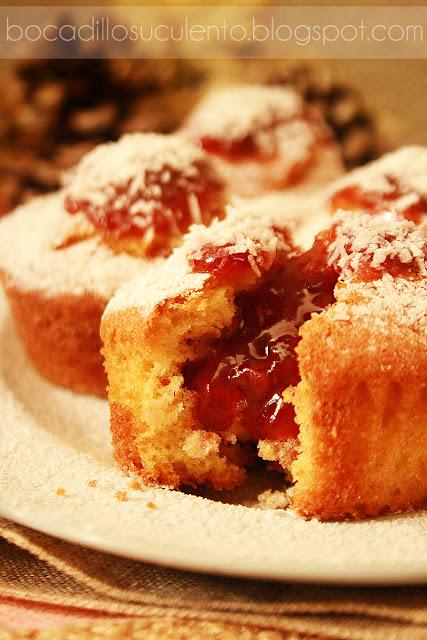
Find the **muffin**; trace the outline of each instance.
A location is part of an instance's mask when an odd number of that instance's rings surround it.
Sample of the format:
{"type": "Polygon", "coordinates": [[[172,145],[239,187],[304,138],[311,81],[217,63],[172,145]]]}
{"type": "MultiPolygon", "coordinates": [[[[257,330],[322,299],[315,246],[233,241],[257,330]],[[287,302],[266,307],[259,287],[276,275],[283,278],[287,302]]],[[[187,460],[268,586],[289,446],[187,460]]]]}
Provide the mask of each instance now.
{"type": "Polygon", "coordinates": [[[125,285],[111,299],[100,326],[109,381],[110,420],[116,460],[125,471],[141,476],[146,482],[178,488],[185,486],[230,489],[243,484],[255,465],[281,472],[288,486],[283,495],[302,516],[324,520],[367,517],[421,508],[427,502],[427,396],[427,243],[424,228],[388,209],[376,212],[338,211],[307,252],[296,247],[280,218],[267,221],[238,210],[208,228],[195,227],[153,277],[149,273],[125,285]]]}
{"type": "Polygon", "coordinates": [[[64,177],[64,188],[56,193],[35,199],[6,216],[0,223],[0,272],[18,330],[29,356],[39,372],[54,383],[79,392],[106,396],[106,379],[100,349],[99,325],[104,308],[117,288],[136,274],[156,268],[182,239],[192,222],[207,223],[225,214],[226,189],[205,153],[179,136],[152,134],[129,134],[114,143],[104,144],[89,152],[71,172],[64,177]]]}
{"type": "Polygon", "coordinates": [[[340,151],[321,115],[306,105],[300,95],[292,89],[257,85],[242,85],[213,90],[205,96],[189,116],[181,131],[201,146],[213,159],[218,170],[234,194],[245,197],[255,197],[271,191],[285,191],[308,185],[319,186],[343,173],[340,151]]]}

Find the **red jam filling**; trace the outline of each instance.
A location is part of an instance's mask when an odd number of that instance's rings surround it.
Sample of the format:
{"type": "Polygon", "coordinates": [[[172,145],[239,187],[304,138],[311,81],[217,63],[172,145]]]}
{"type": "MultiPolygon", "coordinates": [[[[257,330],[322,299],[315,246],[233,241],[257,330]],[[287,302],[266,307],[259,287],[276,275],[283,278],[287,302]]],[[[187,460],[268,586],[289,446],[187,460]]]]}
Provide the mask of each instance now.
{"type": "Polygon", "coordinates": [[[400,189],[396,179],[386,176],[389,183],[394,189],[386,193],[371,191],[365,191],[361,188],[357,186],[352,186],[346,187],[334,194],[331,199],[331,206],[334,211],[339,209],[350,210],[361,209],[374,215],[382,214],[386,210],[393,206],[396,201],[406,195],[414,195],[414,202],[403,208],[398,210],[398,215],[416,223],[420,223],[424,215],[427,215],[427,199],[422,196],[411,191],[407,194],[400,189]]]}
{"type": "Polygon", "coordinates": [[[219,156],[230,162],[241,162],[253,160],[260,162],[274,159],[278,151],[278,145],[274,144],[276,130],[283,125],[287,124],[296,119],[300,120],[305,118],[302,113],[288,118],[277,119],[268,126],[239,139],[229,139],[210,136],[205,136],[201,137],[200,142],[201,146],[207,153],[219,156]],[[272,145],[265,146],[258,140],[262,140],[266,136],[273,141],[272,145]]]}
{"type": "MultiPolygon", "coordinates": [[[[416,262],[413,260],[409,263],[404,263],[396,257],[392,258],[388,258],[377,268],[372,267],[372,261],[367,255],[366,257],[362,257],[355,272],[357,275],[357,280],[363,282],[369,282],[379,279],[385,272],[393,277],[405,277],[403,278],[419,277],[419,268],[416,262]]],[[[340,272],[339,268],[335,265],[336,271],[340,272]]]]}
{"type": "MultiPolygon", "coordinates": [[[[237,297],[236,302],[237,312],[233,327],[214,347],[214,354],[187,366],[184,372],[187,388],[197,392],[197,412],[201,423],[206,429],[221,433],[231,428],[253,440],[266,439],[282,441],[298,437],[298,430],[292,405],[283,402],[282,393],[288,386],[297,384],[300,378],[295,350],[299,340],[299,327],[314,313],[319,312],[334,301],[333,291],[337,280],[336,272],[327,265],[327,247],[323,241],[317,241],[311,250],[304,254],[292,257],[264,278],[256,288],[237,297]]],[[[197,267],[199,271],[215,272],[217,278],[227,278],[249,265],[244,254],[228,254],[212,246],[199,261],[197,267]]]]}
{"type": "MultiPolygon", "coordinates": [[[[251,255],[248,251],[234,252],[230,252],[230,242],[220,246],[216,246],[208,244],[204,246],[194,255],[189,258],[190,263],[194,272],[201,273],[209,273],[214,278],[222,284],[230,283],[244,280],[248,275],[253,277],[254,272],[259,276],[263,275],[281,260],[282,252],[279,250],[272,253],[265,250],[258,250],[256,256],[251,255]]],[[[291,247],[291,242],[288,230],[274,227],[274,231],[278,239],[282,240],[285,247],[291,247]]]]}
{"type": "MultiPolygon", "coordinates": [[[[330,264],[329,247],[336,238],[338,224],[316,236],[313,248],[302,254],[287,254],[284,263],[280,256],[273,259],[266,252],[255,256],[259,279],[254,288],[237,296],[235,302],[237,309],[233,324],[212,347],[212,354],[184,368],[184,377],[187,388],[196,392],[196,410],[201,424],[208,430],[221,433],[231,430],[244,438],[256,441],[262,439],[281,441],[296,440],[299,431],[292,405],[283,401],[283,392],[287,387],[296,385],[300,380],[296,350],[300,338],[298,329],[315,313],[321,312],[335,301],[334,292],[341,270],[337,263],[330,264]]],[[[247,252],[230,253],[230,245],[219,246],[207,245],[189,260],[194,271],[210,274],[218,284],[227,285],[238,279],[241,283],[254,269],[247,252]]],[[[380,278],[385,272],[395,276],[411,277],[419,271],[415,261],[404,263],[396,257],[389,257],[377,268],[372,267],[372,256],[362,254],[354,273],[359,281],[368,281],[380,278]]],[[[350,244],[346,249],[351,253],[350,244]]]]}
{"type": "Polygon", "coordinates": [[[206,136],[201,138],[200,142],[203,149],[210,154],[217,155],[230,162],[236,162],[255,159],[260,161],[272,158],[272,153],[268,154],[259,147],[253,135],[249,135],[242,139],[234,141],[227,141],[220,139],[206,136]]]}
{"type": "Polygon", "coordinates": [[[225,193],[223,183],[214,177],[209,169],[201,166],[197,177],[192,180],[183,180],[180,174],[165,167],[161,174],[168,172],[169,178],[165,183],[160,172],[147,172],[142,190],[134,192],[129,191],[129,184],[118,186],[111,185],[107,187],[111,195],[101,206],[87,200],[79,200],[67,197],[65,201],[66,210],[72,214],[79,212],[85,213],[93,225],[104,233],[119,238],[127,237],[139,238],[150,232],[157,238],[171,238],[186,232],[190,225],[195,222],[207,224],[216,216],[222,217],[225,204],[225,193]]]}
{"type": "MultiPolygon", "coordinates": [[[[405,263],[397,256],[389,256],[379,265],[374,267],[372,263],[372,256],[368,253],[361,252],[356,268],[352,268],[347,264],[345,268],[347,272],[350,270],[359,282],[370,282],[381,278],[385,273],[395,277],[419,277],[419,266],[415,260],[405,263]]],[[[317,235],[314,246],[322,244],[323,246],[328,248],[336,239],[339,223],[317,235]]],[[[329,261],[329,265],[336,273],[338,277],[342,275],[343,269],[338,265],[339,257],[334,262],[329,261]]],[[[344,244],[344,249],[350,257],[352,253],[351,244],[349,240],[348,244],[344,244]]],[[[427,248],[426,251],[426,260],[427,258],[427,248]]],[[[390,238],[392,242],[393,237],[390,238]]]]}

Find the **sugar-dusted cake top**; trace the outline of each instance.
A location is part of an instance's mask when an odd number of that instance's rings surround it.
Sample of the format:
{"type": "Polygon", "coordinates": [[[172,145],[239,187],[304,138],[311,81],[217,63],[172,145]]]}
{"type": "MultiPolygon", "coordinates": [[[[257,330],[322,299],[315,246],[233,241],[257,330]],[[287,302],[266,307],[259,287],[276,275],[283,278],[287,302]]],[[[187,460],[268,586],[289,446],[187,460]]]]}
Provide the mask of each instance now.
{"type": "Polygon", "coordinates": [[[390,191],[394,189],[387,177],[394,177],[404,187],[422,194],[427,194],[427,147],[419,145],[403,146],[397,150],[384,155],[379,159],[351,172],[340,181],[343,185],[355,183],[367,191],[390,191]]]}
{"type": "Polygon", "coordinates": [[[240,85],[213,90],[206,95],[192,113],[187,125],[194,131],[206,136],[220,139],[239,140],[259,132],[262,136],[262,131],[279,122],[283,122],[302,114],[303,106],[303,100],[293,89],[255,85],[240,85]]]}
{"type": "Polygon", "coordinates": [[[137,259],[126,254],[116,254],[93,234],[93,230],[83,216],[70,216],[63,208],[64,193],[60,191],[54,194],[37,198],[17,209],[0,222],[0,270],[5,277],[7,284],[11,286],[15,285],[24,290],[42,292],[45,296],[66,295],[80,295],[88,293],[108,300],[119,286],[137,274],[142,269],[150,269],[157,261],[137,259]]]}
{"type": "Polygon", "coordinates": [[[271,218],[269,224],[263,219],[249,211],[228,207],[228,220],[215,222],[209,229],[200,225],[193,227],[190,234],[188,234],[182,246],[175,252],[187,258],[199,256],[202,248],[207,245],[217,247],[227,246],[227,250],[229,254],[248,253],[256,257],[260,251],[266,251],[273,254],[280,249],[290,250],[290,245],[285,236],[276,232],[275,227],[279,224],[280,216],[278,215],[275,221],[271,218]]]}
{"type": "Polygon", "coordinates": [[[319,113],[307,106],[299,94],[290,88],[266,86],[253,84],[212,89],[190,114],[183,126],[182,133],[191,139],[197,141],[215,162],[216,166],[233,193],[245,197],[253,197],[273,191],[285,191],[320,178],[323,168],[325,172],[322,182],[327,180],[326,172],[332,178],[342,173],[341,156],[328,128],[319,113]],[[322,152],[329,150],[328,159],[322,152]]]}
{"type": "Polygon", "coordinates": [[[379,159],[349,173],[333,183],[327,189],[333,208],[358,208],[362,210],[375,212],[386,207],[391,207],[405,217],[418,221],[427,213],[427,147],[413,145],[404,147],[383,156],[379,159]]]}
{"type": "Polygon", "coordinates": [[[199,173],[199,163],[205,160],[205,155],[197,146],[190,144],[179,136],[155,134],[135,133],[125,135],[118,141],[99,145],[85,155],[79,163],[64,176],[65,188],[65,195],[76,200],[84,200],[100,206],[108,202],[112,194],[112,190],[115,185],[127,185],[127,191],[131,194],[140,194],[142,200],[133,204],[134,209],[144,206],[148,212],[154,201],[158,200],[162,192],[172,179],[172,171],[177,172],[182,183],[192,181],[199,173]],[[159,174],[160,182],[151,182],[146,179],[150,173],[159,174]]]}
{"type": "MultiPolygon", "coordinates": [[[[419,321],[418,311],[424,303],[417,303],[415,299],[419,293],[422,298],[427,291],[426,238],[424,230],[410,221],[398,219],[394,216],[379,218],[366,214],[343,212],[333,220],[330,238],[326,242],[329,267],[333,265],[341,276],[337,291],[340,296],[343,290],[357,292],[357,296],[366,295],[373,305],[378,291],[378,309],[383,309],[383,316],[390,307],[397,313],[400,305],[401,322],[409,326],[415,320],[419,321]],[[412,291],[413,302],[409,305],[407,291],[412,291]],[[386,300],[389,295],[394,301],[386,300]]],[[[159,304],[198,292],[203,289],[210,275],[208,264],[206,269],[206,248],[220,248],[221,252],[215,251],[207,254],[207,259],[217,260],[226,255],[248,254],[254,258],[252,266],[255,273],[261,277],[262,272],[257,261],[264,251],[273,256],[282,250],[290,256],[295,256],[295,251],[280,221],[280,214],[267,220],[242,210],[231,210],[226,220],[214,223],[211,227],[193,226],[181,247],[175,250],[171,257],[154,272],[143,275],[122,287],[109,303],[106,313],[113,313],[126,308],[137,308],[145,317],[153,313],[159,304]],[[197,260],[202,260],[202,268],[198,268],[197,260]]]]}
{"type": "Polygon", "coordinates": [[[189,140],[177,135],[169,135],[136,133],[125,135],[118,141],[100,145],[84,156],[74,169],[65,175],[65,206],[69,213],[83,212],[99,233],[118,250],[123,250],[139,256],[166,254],[180,242],[181,237],[192,223],[208,224],[214,217],[222,217],[226,200],[226,189],[223,181],[218,175],[209,156],[189,140]]]}
{"type": "Polygon", "coordinates": [[[427,335],[427,278],[415,280],[404,278],[395,278],[389,274],[385,274],[382,278],[368,282],[352,281],[336,288],[337,301],[328,311],[329,317],[335,321],[368,323],[372,328],[372,332],[379,331],[389,333],[402,327],[407,327],[427,335]]]}
{"type": "Polygon", "coordinates": [[[257,259],[262,253],[270,256],[269,265],[279,251],[292,251],[279,214],[269,219],[270,224],[250,211],[228,207],[227,219],[215,222],[208,228],[201,225],[194,225],[180,247],[158,268],[128,283],[118,291],[107,307],[106,313],[115,312],[125,308],[137,307],[144,315],[151,313],[158,304],[167,299],[190,293],[201,289],[210,276],[209,270],[196,271],[193,267],[193,260],[199,258],[204,247],[225,247],[228,254],[248,254],[248,261],[254,272],[259,275],[257,259]],[[277,226],[281,227],[283,231],[277,232],[277,226]]]}
{"type": "Polygon", "coordinates": [[[378,278],[386,272],[391,272],[397,275],[408,273],[425,277],[427,273],[427,239],[424,229],[411,221],[396,219],[392,212],[377,216],[361,213],[340,212],[334,217],[335,225],[335,237],[328,249],[330,265],[334,265],[340,273],[342,279],[350,278],[358,274],[369,271],[371,276],[376,272],[378,278]]]}

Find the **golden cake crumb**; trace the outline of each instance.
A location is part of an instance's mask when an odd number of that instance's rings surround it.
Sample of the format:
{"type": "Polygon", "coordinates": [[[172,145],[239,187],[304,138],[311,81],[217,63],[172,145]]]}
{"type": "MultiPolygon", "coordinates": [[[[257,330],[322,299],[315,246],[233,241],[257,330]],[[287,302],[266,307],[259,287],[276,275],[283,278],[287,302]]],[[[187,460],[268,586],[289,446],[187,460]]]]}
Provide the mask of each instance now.
{"type": "Polygon", "coordinates": [[[88,482],[88,486],[92,488],[95,488],[97,485],[97,480],[91,480],[88,482]]]}
{"type": "Polygon", "coordinates": [[[66,493],[64,488],[59,488],[57,489],[56,490],[56,494],[60,496],[65,496],[66,493]]]}
{"type": "MultiPolygon", "coordinates": [[[[274,223],[231,209],[226,220],[205,228],[194,227],[178,250],[160,268],[125,285],[111,300],[102,318],[101,333],[108,376],[112,440],[115,458],[125,472],[139,475],[146,484],[172,488],[206,486],[219,490],[234,489],[246,481],[256,455],[284,475],[284,490],[263,492],[258,500],[260,508],[286,508],[290,501],[292,509],[307,518],[323,520],[359,519],[425,507],[427,493],[426,470],[427,279],[424,274],[425,238],[412,222],[354,214],[347,214],[345,225],[324,247],[333,246],[333,263],[348,259],[349,252],[358,259],[347,278],[346,272],[334,288],[335,276],[325,289],[325,307],[303,315],[294,356],[299,375],[291,388],[285,374],[282,381],[283,400],[295,411],[295,431],[282,440],[264,439],[243,429],[238,413],[222,416],[224,409],[218,406],[218,420],[213,410],[201,418],[200,408],[206,399],[204,387],[226,354],[240,368],[240,327],[246,327],[242,304],[257,299],[266,283],[270,291],[288,261],[313,258],[280,245],[274,223]],[[209,270],[207,258],[215,260],[237,254],[271,256],[273,272],[262,281],[255,269],[246,269],[249,276],[221,280],[209,270]],[[374,269],[393,259],[398,265],[365,281],[351,275],[360,263],[374,269]],[[420,259],[419,268],[408,274],[401,269],[420,259]],[[251,447],[246,457],[240,453],[247,442],[251,447]],[[236,335],[238,350],[228,349],[236,335]],[[292,494],[285,488],[288,480],[294,483],[292,494]]],[[[257,359],[250,341],[243,352],[257,359]]],[[[230,407],[234,401],[234,392],[230,391],[230,407]]],[[[260,311],[266,312],[260,295],[260,311]]]]}
{"type": "Polygon", "coordinates": [[[287,494],[284,490],[274,490],[268,489],[260,494],[258,497],[258,504],[259,508],[264,509],[284,509],[288,507],[290,503],[290,500],[287,494]]]}
{"type": "Polygon", "coordinates": [[[133,490],[138,491],[138,490],[142,490],[142,486],[140,482],[137,480],[135,479],[130,482],[129,481],[128,487],[133,490]]]}
{"type": "Polygon", "coordinates": [[[122,501],[123,502],[128,500],[127,492],[125,491],[117,491],[115,495],[115,497],[118,501],[122,501]]]}
{"type": "Polygon", "coordinates": [[[152,509],[157,509],[157,506],[154,502],[150,501],[146,504],[147,508],[152,509]]]}

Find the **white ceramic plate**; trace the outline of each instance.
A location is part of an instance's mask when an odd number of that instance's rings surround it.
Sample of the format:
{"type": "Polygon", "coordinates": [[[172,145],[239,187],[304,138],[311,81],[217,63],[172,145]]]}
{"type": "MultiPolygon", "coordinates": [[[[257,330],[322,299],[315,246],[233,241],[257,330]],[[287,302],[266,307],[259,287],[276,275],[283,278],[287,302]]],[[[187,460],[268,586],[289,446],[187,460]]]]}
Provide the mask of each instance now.
{"type": "Polygon", "coordinates": [[[162,489],[131,490],[128,486],[129,480],[113,464],[109,439],[107,403],[98,399],[76,395],[47,383],[35,373],[25,356],[15,333],[4,300],[0,297],[0,514],[19,523],[75,543],[127,557],[177,568],[237,576],[285,580],[348,583],[410,583],[427,581],[427,514],[423,513],[352,523],[331,523],[307,522],[289,512],[264,510],[236,505],[162,489]],[[128,500],[122,502],[115,497],[116,491],[126,491],[128,500]],[[90,480],[96,480],[97,487],[89,487],[90,480]],[[57,489],[65,489],[65,495],[57,495],[57,489]],[[157,508],[148,508],[147,502],[154,502],[157,508]]]}

